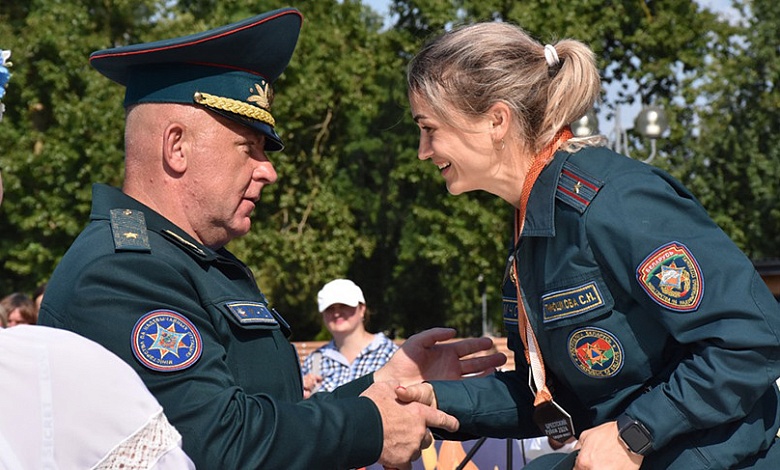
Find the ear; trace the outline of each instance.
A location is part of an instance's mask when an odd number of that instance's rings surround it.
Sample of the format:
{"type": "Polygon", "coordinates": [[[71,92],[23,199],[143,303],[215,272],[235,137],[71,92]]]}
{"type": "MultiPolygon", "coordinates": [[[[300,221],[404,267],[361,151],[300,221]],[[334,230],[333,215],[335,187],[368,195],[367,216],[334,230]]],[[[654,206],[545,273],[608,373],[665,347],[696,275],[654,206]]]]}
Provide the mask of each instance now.
{"type": "Polygon", "coordinates": [[[496,142],[500,141],[504,139],[509,130],[512,117],[511,111],[508,105],[503,102],[498,102],[491,106],[487,113],[487,118],[488,118],[493,141],[496,142]]]}
{"type": "Polygon", "coordinates": [[[172,122],[165,128],[163,136],[163,151],[162,153],[165,167],[169,170],[177,174],[182,174],[187,170],[188,147],[184,138],[186,129],[185,125],[178,122],[172,122]]]}

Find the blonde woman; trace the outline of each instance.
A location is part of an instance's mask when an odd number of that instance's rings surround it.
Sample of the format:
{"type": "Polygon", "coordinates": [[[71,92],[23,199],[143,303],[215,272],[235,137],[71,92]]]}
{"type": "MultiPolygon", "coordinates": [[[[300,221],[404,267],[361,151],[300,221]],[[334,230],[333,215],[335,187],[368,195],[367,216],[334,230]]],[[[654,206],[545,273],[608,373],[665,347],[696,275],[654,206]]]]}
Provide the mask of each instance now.
{"type": "Polygon", "coordinates": [[[408,67],[408,92],[413,116],[420,129],[419,159],[437,168],[452,195],[479,190],[499,196],[515,209],[510,236],[513,246],[506,261],[503,289],[504,317],[509,346],[515,353],[516,371],[456,383],[435,381],[399,392],[402,398],[431,402],[459,419],[463,433],[518,438],[545,435],[561,443],[577,438],[578,453],[543,456],[545,460],[563,457],[578,469],[686,468],[777,468],[780,452],[775,437],[780,421],[776,380],[780,373],[780,312],[776,301],[751,264],[687,189],[665,172],[609,150],[601,137],[574,138],[568,126],[593,107],[601,88],[593,51],[584,44],[570,38],[544,45],[513,24],[489,22],[455,28],[424,46],[408,67]]]}

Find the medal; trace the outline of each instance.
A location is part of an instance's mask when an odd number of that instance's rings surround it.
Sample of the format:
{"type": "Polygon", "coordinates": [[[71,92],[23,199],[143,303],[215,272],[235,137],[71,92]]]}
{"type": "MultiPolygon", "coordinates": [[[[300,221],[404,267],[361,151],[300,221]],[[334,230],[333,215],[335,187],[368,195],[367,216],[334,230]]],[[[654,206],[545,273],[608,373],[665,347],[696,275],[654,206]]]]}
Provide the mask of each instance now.
{"type": "Polygon", "coordinates": [[[573,422],[570,415],[554,401],[547,401],[536,406],[534,410],[533,419],[541,431],[550,438],[561,443],[565,443],[569,439],[574,436],[574,429],[573,422]]]}

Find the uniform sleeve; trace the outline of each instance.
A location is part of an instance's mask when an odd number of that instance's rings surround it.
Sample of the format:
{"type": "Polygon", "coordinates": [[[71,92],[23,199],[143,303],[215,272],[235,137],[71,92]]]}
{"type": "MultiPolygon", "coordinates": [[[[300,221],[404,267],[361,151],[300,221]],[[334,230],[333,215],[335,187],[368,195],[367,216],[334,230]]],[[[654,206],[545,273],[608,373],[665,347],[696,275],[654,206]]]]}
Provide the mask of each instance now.
{"type": "Polygon", "coordinates": [[[537,436],[541,434],[531,418],[533,411],[533,398],[527,383],[527,378],[517,371],[498,372],[484,378],[472,378],[456,381],[431,381],[436,396],[438,408],[443,411],[456,417],[460,424],[458,435],[438,434],[446,438],[457,439],[473,439],[475,435],[498,438],[521,438],[537,436]]]}
{"type": "Polygon", "coordinates": [[[586,214],[588,240],[603,270],[624,291],[626,299],[620,299],[636,307],[625,309],[648,317],[647,321],[658,322],[687,353],[670,375],[631,403],[626,412],[646,425],[653,434],[656,447],[661,447],[681,434],[740,419],[748,414],[762,395],[766,394],[780,373],[780,313],[778,305],[748,259],[709,217],[699,203],[675,181],[663,174],[643,170],[607,181],[586,214]],[[669,262],[672,257],[680,261],[669,262]]]}
{"type": "Polygon", "coordinates": [[[351,394],[328,400],[305,400],[295,403],[280,401],[266,393],[248,394],[241,388],[225,362],[226,351],[209,315],[198,302],[198,296],[186,276],[156,258],[144,254],[122,253],[97,259],[78,273],[71,273],[73,290],[66,303],[49,302],[44,317],[78,333],[94,339],[129,363],[138,373],[163,406],[170,421],[184,436],[183,448],[203,468],[349,468],[367,465],[377,461],[382,448],[382,424],[378,410],[369,399],[357,396],[360,386],[351,394]],[[174,372],[156,372],[140,365],[133,355],[131,344],[133,326],[141,315],[155,309],[171,309],[183,315],[193,323],[202,338],[202,355],[190,368],[174,372]],[[186,436],[197,436],[197,442],[189,441],[186,436]]]}

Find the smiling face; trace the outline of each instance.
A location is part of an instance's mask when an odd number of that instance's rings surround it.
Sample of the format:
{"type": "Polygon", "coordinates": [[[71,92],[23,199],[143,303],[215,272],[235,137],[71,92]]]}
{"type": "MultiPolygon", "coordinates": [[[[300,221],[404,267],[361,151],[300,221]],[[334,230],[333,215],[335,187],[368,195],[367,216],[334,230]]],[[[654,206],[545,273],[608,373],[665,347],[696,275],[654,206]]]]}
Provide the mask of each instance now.
{"type": "Polygon", "coordinates": [[[264,150],[265,138],[254,130],[210,113],[187,139],[188,156],[185,207],[189,222],[198,239],[205,245],[214,248],[219,248],[235,238],[245,235],[250,230],[252,213],[265,185],[275,183],[277,175],[264,150]]]}
{"type": "Polygon", "coordinates": [[[453,118],[446,120],[440,117],[426,100],[417,95],[410,95],[410,104],[414,119],[420,129],[420,140],[417,157],[422,161],[431,160],[439,169],[450,193],[455,195],[474,190],[483,190],[499,197],[513,205],[518,205],[525,176],[530,165],[532,157],[508,131],[513,128],[511,113],[508,107],[502,103],[495,104],[482,116],[476,117],[450,111],[453,118]]]}
{"type": "Polygon", "coordinates": [[[411,96],[410,103],[414,119],[420,129],[420,140],[418,150],[418,158],[423,161],[430,160],[438,167],[450,193],[455,195],[474,190],[483,190],[490,191],[491,181],[495,175],[500,162],[495,156],[494,143],[492,139],[491,124],[488,119],[478,119],[456,116],[457,120],[454,124],[447,123],[436,115],[428,103],[416,96],[411,96]]]}
{"type": "Polygon", "coordinates": [[[343,337],[355,332],[364,330],[363,324],[366,306],[361,303],[354,307],[339,303],[331,305],[322,312],[324,324],[330,333],[335,337],[343,337]]]}

